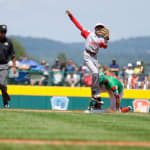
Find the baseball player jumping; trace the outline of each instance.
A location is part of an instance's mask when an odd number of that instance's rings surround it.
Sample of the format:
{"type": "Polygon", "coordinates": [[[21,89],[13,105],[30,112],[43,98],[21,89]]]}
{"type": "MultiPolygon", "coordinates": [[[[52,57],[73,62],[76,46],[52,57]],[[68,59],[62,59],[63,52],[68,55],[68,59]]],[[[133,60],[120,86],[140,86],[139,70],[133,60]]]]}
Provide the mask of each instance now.
{"type": "MultiPolygon", "coordinates": [[[[91,72],[92,74],[92,88],[91,86],[92,100],[98,101],[97,102],[101,100],[100,97],[99,77],[98,62],[97,55],[99,48],[107,48],[107,44],[109,39],[109,30],[101,23],[97,23],[95,26],[95,33],[89,32],[89,31],[84,29],[75,18],[69,10],[66,10],[66,12],[71,20],[75,25],[81,32],[81,34],[85,39],[86,40],[85,43],[84,58],[84,62],[87,66],[91,72]]],[[[98,102],[97,105],[94,107],[98,106],[98,102]]]]}

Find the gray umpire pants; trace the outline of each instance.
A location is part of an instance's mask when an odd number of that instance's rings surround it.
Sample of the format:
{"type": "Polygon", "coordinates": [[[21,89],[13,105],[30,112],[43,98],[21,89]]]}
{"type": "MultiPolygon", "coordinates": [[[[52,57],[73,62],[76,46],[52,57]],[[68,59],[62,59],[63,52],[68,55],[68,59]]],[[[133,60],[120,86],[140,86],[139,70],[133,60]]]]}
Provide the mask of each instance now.
{"type": "Polygon", "coordinates": [[[92,55],[88,53],[85,51],[84,52],[84,62],[85,64],[91,72],[92,74],[92,89],[91,87],[92,92],[92,96],[96,94],[99,94],[100,93],[99,80],[99,73],[98,62],[97,57],[96,55],[92,55]]]}
{"type": "Polygon", "coordinates": [[[6,69],[0,69],[0,89],[2,93],[3,103],[5,105],[9,103],[7,102],[11,99],[10,98],[7,92],[7,84],[8,70],[6,69]]]}

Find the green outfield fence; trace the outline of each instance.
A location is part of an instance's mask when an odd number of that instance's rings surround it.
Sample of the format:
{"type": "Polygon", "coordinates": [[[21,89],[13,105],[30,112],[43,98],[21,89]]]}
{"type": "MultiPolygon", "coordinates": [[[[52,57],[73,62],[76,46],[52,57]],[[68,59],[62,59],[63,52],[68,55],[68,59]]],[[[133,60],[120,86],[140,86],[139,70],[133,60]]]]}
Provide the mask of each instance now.
{"type": "MultiPolygon", "coordinates": [[[[25,85],[27,86],[19,85],[8,85],[8,92],[11,96],[12,100],[9,102],[10,108],[17,109],[37,109],[58,110],[83,110],[87,109],[91,95],[91,92],[90,87],[73,87],[75,88],[67,87],[47,86],[33,86],[25,85]]],[[[121,103],[121,107],[132,106],[134,112],[149,112],[150,100],[150,90],[139,90],[133,89],[129,90],[125,89],[125,92],[121,103]]],[[[110,106],[110,101],[107,93],[102,93],[102,98],[104,102],[104,104],[102,107],[103,109],[111,107],[110,106]]],[[[2,109],[2,95],[0,98],[0,106],[2,109]]]]}

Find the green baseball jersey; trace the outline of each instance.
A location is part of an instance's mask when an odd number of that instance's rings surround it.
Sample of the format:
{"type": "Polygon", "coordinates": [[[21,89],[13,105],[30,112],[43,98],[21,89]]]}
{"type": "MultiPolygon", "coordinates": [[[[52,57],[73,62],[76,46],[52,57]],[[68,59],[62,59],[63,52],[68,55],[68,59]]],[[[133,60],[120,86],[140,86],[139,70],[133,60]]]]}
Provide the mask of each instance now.
{"type": "Polygon", "coordinates": [[[100,86],[105,86],[106,89],[110,91],[111,90],[114,94],[114,96],[116,96],[120,94],[123,90],[123,85],[119,80],[114,77],[110,76],[101,75],[99,76],[100,80],[99,79],[100,83],[100,86]]]}

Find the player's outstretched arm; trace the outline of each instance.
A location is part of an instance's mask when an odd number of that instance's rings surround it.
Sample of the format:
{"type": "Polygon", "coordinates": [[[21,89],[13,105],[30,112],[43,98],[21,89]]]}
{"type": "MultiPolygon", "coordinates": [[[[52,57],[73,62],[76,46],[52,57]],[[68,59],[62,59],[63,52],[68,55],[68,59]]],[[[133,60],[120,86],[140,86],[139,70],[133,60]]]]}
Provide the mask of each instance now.
{"type": "Polygon", "coordinates": [[[70,17],[71,20],[75,25],[81,32],[81,35],[86,39],[90,33],[89,31],[85,30],[84,29],[75,18],[69,10],[66,10],[66,14],[70,17]]]}
{"type": "Polygon", "coordinates": [[[85,30],[83,28],[75,18],[69,10],[66,10],[66,14],[69,16],[71,20],[76,26],[80,31],[81,31],[85,30]]]}

